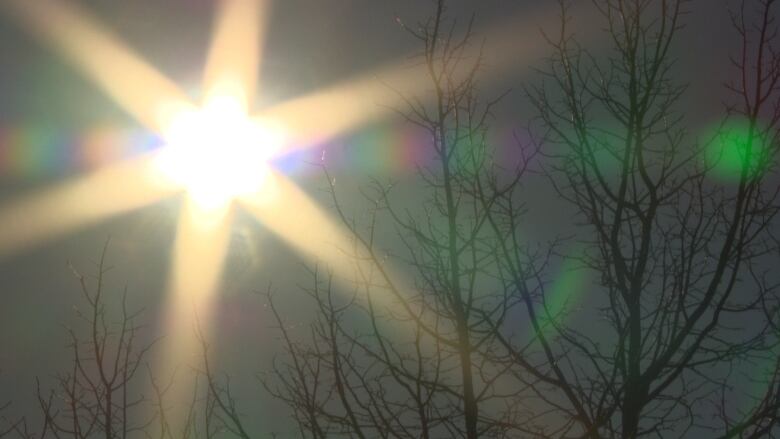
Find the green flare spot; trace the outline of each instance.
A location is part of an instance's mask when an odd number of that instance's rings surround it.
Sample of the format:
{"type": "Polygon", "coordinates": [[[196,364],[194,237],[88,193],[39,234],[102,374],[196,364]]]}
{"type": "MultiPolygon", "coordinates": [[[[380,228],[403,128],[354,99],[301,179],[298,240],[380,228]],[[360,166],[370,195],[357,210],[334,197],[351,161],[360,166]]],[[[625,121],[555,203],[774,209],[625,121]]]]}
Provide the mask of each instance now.
{"type": "Polygon", "coordinates": [[[572,258],[567,258],[560,269],[560,273],[557,278],[548,289],[544,295],[543,309],[541,315],[542,319],[542,332],[549,332],[553,325],[559,325],[563,324],[566,317],[580,298],[580,294],[583,290],[584,276],[584,270],[577,266],[576,260],[572,258]]]}
{"type": "Polygon", "coordinates": [[[770,158],[764,137],[760,133],[758,129],[751,130],[750,121],[742,119],[730,121],[715,128],[708,138],[712,139],[705,149],[705,163],[717,178],[733,181],[740,179],[744,170],[749,177],[763,174],[769,162],[770,158]]]}

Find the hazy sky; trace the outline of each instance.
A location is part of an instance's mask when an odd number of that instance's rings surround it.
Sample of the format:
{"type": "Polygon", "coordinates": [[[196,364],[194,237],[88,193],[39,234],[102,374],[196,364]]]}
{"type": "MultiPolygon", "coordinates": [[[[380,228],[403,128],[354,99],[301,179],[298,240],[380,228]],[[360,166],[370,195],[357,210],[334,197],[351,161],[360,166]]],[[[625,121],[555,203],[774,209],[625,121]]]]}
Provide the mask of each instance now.
{"type": "MultiPolygon", "coordinates": [[[[65,336],[62,327],[73,320],[73,304],[79,301],[78,285],[68,267],[68,260],[80,270],[90,274],[103,244],[110,235],[110,287],[128,286],[132,305],[148,308],[151,323],[162,297],[179,201],[171,200],[89,227],[0,259],[0,406],[6,397],[14,398],[16,411],[31,411],[35,376],[46,377],[63,367],[65,336]]],[[[282,101],[358,75],[367,74],[388,63],[401,62],[416,49],[415,42],[397,26],[396,16],[408,23],[423,19],[433,9],[427,0],[279,0],[274,3],[266,35],[258,100],[260,104],[282,101]]],[[[120,127],[142,132],[140,126],[70,64],[7,17],[0,14],[0,209],[9,201],[77,174],[85,164],[65,164],[65,158],[53,158],[45,166],[33,160],[22,165],[1,152],[19,136],[45,136],[77,144],[99,126],[120,127]]],[[[301,259],[249,217],[237,218],[223,287],[216,312],[220,365],[243,383],[241,396],[249,398],[258,387],[252,377],[278,349],[261,300],[255,293],[272,281],[282,295],[296,300],[295,284],[306,278],[301,259]]],[[[210,34],[213,0],[91,0],[82,2],[146,60],[187,88],[198,83],[210,34]]],[[[487,40],[488,56],[511,59],[509,66],[484,82],[487,92],[515,89],[499,110],[499,125],[513,126],[532,116],[520,92],[525,81],[538,80],[529,67],[539,64],[545,50],[538,28],[555,27],[553,1],[509,0],[455,1],[449,14],[465,21],[472,12],[477,13],[477,32],[490,36],[489,29],[515,22],[516,46],[540,48],[533,56],[489,52],[492,44],[503,43],[487,40]]],[[[718,86],[728,75],[727,53],[735,46],[722,0],[700,0],[689,3],[688,26],[677,44],[680,80],[693,83],[684,103],[691,119],[704,124],[720,110],[719,103],[724,94],[718,86]]],[[[263,398],[256,398],[246,409],[264,412],[269,426],[284,424],[284,414],[269,412],[263,398]]],[[[599,46],[600,23],[578,22],[576,30],[599,46]]],[[[543,187],[535,189],[538,212],[556,217],[556,210],[543,202],[550,192],[543,187]]],[[[297,172],[294,177],[307,191],[316,187],[319,176],[316,172],[297,172]]],[[[336,163],[343,178],[360,180],[368,170],[336,163]]],[[[536,218],[536,223],[555,223],[557,218],[536,218]]],[[[315,200],[323,202],[320,192],[310,191],[315,200]]],[[[306,309],[295,317],[305,322],[306,309]]],[[[349,136],[333,147],[350,143],[349,136]]]]}

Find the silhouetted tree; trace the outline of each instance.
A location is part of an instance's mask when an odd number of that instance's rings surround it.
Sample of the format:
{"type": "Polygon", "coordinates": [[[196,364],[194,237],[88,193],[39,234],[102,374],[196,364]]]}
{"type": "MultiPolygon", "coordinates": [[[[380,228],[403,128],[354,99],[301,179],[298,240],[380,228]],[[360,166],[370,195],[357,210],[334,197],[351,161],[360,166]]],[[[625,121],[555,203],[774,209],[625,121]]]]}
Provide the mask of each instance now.
{"type": "MultiPolygon", "coordinates": [[[[777,333],[763,316],[766,306],[776,307],[776,286],[766,272],[778,262],[767,233],[777,213],[777,185],[772,180],[778,148],[780,58],[775,48],[774,1],[745,2],[732,19],[742,39],[741,52],[733,59],[741,78],[727,87],[737,95],[725,121],[714,137],[697,143],[681,113],[680,102],[687,87],[674,79],[673,47],[682,26],[685,0],[601,0],[593,2],[611,44],[609,53],[595,53],[579,45],[570,32],[566,3],[562,3],[561,32],[548,40],[555,50],[544,71],[543,83],[528,93],[538,110],[547,140],[555,146],[548,174],[559,195],[573,206],[583,228],[581,265],[594,273],[599,282],[586,290],[590,324],[580,327],[557,321],[545,333],[537,313],[541,305],[520,290],[545,361],[521,364],[526,372],[540,377],[545,388],[538,391],[540,407],[557,412],[569,436],[605,437],[678,436],[692,431],[713,436],[756,437],[777,433],[777,333]],[[751,360],[771,362],[769,380],[761,379],[762,387],[745,388],[744,373],[750,374],[751,360]],[[757,397],[759,402],[747,411],[737,411],[740,398],[757,397]],[[713,429],[712,419],[720,416],[726,421],[721,430],[713,429]]],[[[519,358],[529,355],[507,340],[505,346],[519,358]]],[[[508,261],[512,248],[504,249],[508,261]]]]}
{"type": "Polygon", "coordinates": [[[479,108],[476,90],[478,59],[464,81],[456,80],[464,56],[447,54],[464,47],[442,28],[442,1],[433,20],[410,30],[425,46],[423,58],[434,93],[432,108],[418,96],[405,96],[409,111],[401,112],[407,120],[429,131],[438,169],[422,168],[421,177],[431,194],[420,213],[394,208],[388,187],[376,184],[367,233],[360,230],[333,193],[336,211],[353,233],[358,286],[347,300],[334,292],[334,275],[316,268],[310,293],[320,309],[307,341],[298,340],[271,301],[288,355],[276,363],[270,392],[291,406],[302,432],[307,436],[408,437],[456,436],[626,437],[701,434],[726,437],[757,437],[776,434],[779,398],[775,282],[768,271],[777,261],[777,246],[769,238],[778,208],[775,172],[778,144],[780,58],[775,50],[774,0],[745,5],[732,17],[743,44],[734,62],[742,79],[727,87],[738,96],[715,135],[698,141],[680,111],[686,86],[675,81],[672,50],[681,30],[685,0],[598,0],[591,3],[602,20],[612,51],[597,54],[579,45],[569,32],[568,6],[562,1],[560,34],[546,37],[554,49],[539,86],[528,90],[549,147],[547,173],[558,194],[574,208],[578,251],[566,257],[564,267],[593,274],[594,283],[563,286],[585,290],[575,322],[566,320],[575,310],[545,276],[555,246],[534,252],[521,237],[523,207],[519,185],[524,166],[509,177],[493,164],[485,137],[491,103],[479,108]],[[389,217],[407,251],[403,258],[378,244],[379,222],[389,217]],[[415,276],[413,289],[400,285],[387,262],[402,262],[415,276]],[[378,297],[391,298],[390,308],[378,303],[378,297]]]}
{"type": "Polygon", "coordinates": [[[56,388],[46,391],[38,383],[38,398],[43,415],[42,437],[60,437],[89,438],[93,437],[122,438],[132,434],[138,434],[145,428],[145,423],[138,423],[138,417],[132,414],[144,400],[141,396],[133,393],[146,356],[153,344],[138,345],[138,335],[141,328],[137,322],[138,313],[130,312],[126,305],[126,292],[122,296],[120,316],[117,322],[112,321],[106,307],[104,284],[104,276],[109,269],[105,261],[106,251],[105,247],[97,267],[97,275],[92,279],[95,285],[90,285],[90,279],[73,270],[81,285],[85,307],[76,307],[77,316],[86,324],[86,337],[81,335],[72,327],[65,328],[69,334],[72,363],[70,370],[56,375],[56,388]]]}
{"type": "MultiPolygon", "coordinates": [[[[81,288],[83,304],[74,307],[81,324],[65,329],[71,340],[69,346],[71,356],[69,369],[56,375],[54,386],[49,389],[39,380],[37,384],[37,395],[42,417],[40,427],[36,429],[27,417],[11,425],[7,434],[26,439],[71,437],[79,439],[144,437],[164,439],[189,439],[218,437],[225,429],[215,410],[215,399],[210,389],[200,390],[196,384],[192,391],[192,398],[183,418],[171,426],[168,411],[167,393],[173,383],[173,376],[163,384],[155,377],[146,359],[156,343],[144,341],[143,326],[139,321],[142,311],[130,312],[127,305],[127,290],[122,295],[118,314],[111,311],[104,282],[106,273],[111,269],[106,262],[107,243],[98,262],[96,277],[87,277],[73,269],[81,288]],[[144,396],[145,385],[152,389],[153,397],[144,396]]],[[[176,406],[185,405],[177,401],[176,406]]]]}
{"type": "MultiPolygon", "coordinates": [[[[3,421],[0,425],[0,438],[13,437],[13,436],[20,437],[28,437],[29,435],[26,431],[26,424],[24,418],[16,419],[10,419],[4,414],[0,416],[0,421],[3,421]]],[[[11,406],[12,402],[8,401],[0,405],[0,414],[5,411],[11,406]]]]}
{"type": "MultiPolygon", "coordinates": [[[[306,342],[297,338],[271,299],[271,307],[288,354],[275,362],[273,376],[266,381],[267,390],[291,407],[303,435],[317,438],[339,436],[404,438],[457,437],[505,437],[533,431],[532,415],[517,397],[528,384],[511,379],[511,367],[493,360],[499,345],[493,327],[504,321],[516,303],[501,279],[502,266],[495,261],[504,238],[491,230],[489,213],[497,199],[512,200],[517,213],[523,209],[515,197],[532,152],[530,148],[519,165],[506,170],[497,165],[487,141],[492,110],[499,100],[481,101],[477,81],[482,61],[480,52],[473,45],[472,19],[462,30],[446,18],[445,1],[436,1],[433,17],[415,26],[402,25],[423,47],[419,60],[430,95],[406,95],[403,90],[394,90],[408,104],[397,113],[428,135],[433,164],[421,168],[412,183],[423,201],[419,210],[393,203],[394,184],[375,183],[365,197],[370,207],[365,224],[350,216],[340,201],[330,175],[325,171],[335,210],[353,237],[353,247],[339,250],[353,258],[355,269],[354,288],[335,287],[339,277],[320,266],[313,271],[314,285],[307,291],[319,308],[306,342]],[[388,242],[386,229],[394,228],[397,245],[388,242]]],[[[513,247],[524,261],[534,256],[542,267],[549,256],[543,253],[530,255],[523,246],[513,247]]]]}

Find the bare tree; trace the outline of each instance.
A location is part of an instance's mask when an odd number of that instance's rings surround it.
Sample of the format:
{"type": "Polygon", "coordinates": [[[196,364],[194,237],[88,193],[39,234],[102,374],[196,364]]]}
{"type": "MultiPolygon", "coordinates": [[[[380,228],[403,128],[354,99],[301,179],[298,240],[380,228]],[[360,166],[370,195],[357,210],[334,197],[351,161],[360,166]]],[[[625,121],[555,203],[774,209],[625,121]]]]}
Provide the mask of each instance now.
{"type": "MultiPolygon", "coordinates": [[[[778,67],[772,1],[755,2],[759,20],[751,23],[745,9],[734,15],[735,26],[743,38],[742,51],[734,60],[742,79],[730,87],[740,102],[729,109],[729,118],[742,117],[747,130],[736,134],[725,124],[716,137],[696,144],[679,109],[686,87],[674,80],[673,44],[681,30],[685,0],[598,0],[591,3],[601,15],[612,51],[598,55],[580,46],[567,29],[571,19],[563,2],[560,34],[547,37],[555,51],[544,71],[544,82],[527,93],[537,108],[549,142],[556,146],[548,172],[559,195],[573,206],[587,235],[579,240],[584,249],[577,261],[598,276],[599,282],[588,290],[592,326],[578,328],[559,320],[545,333],[538,310],[543,306],[520,289],[545,362],[521,363],[529,355],[506,341],[505,345],[527,373],[539,376],[545,386],[538,396],[569,427],[566,434],[596,437],[680,436],[712,426],[712,417],[735,409],[727,405],[711,409],[712,396],[722,389],[740,389],[736,371],[746,372],[749,362],[777,344],[777,334],[763,315],[767,303],[776,306],[775,287],[765,273],[777,260],[766,234],[777,213],[777,187],[772,188],[771,173],[776,168],[779,97],[777,91],[778,67]],[[726,156],[737,157],[731,181],[718,180],[717,173],[726,156]]],[[[752,411],[726,423],[722,433],[729,438],[752,430],[767,435],[776,428],[777,387],[775,375],[767,383],[768,391],[752,411]]],[[[504,254],[510,260],[511,247],[504,254]]]]}
{"type": "Polygon", "coordinates": [[[168,407],[170,398],[165,398],[175,381],[172,377],[164,386],[157,382],[150,369],[151,382],[156,402],[150,406],[156,422],[150,423],[144,431],[145,435],[150,438],[169,439],[208,439],[223,437],[227,430],[217,412],[217,402],[209,385],[202,391],[198,379],[200,375],[196,378],[193,386],[191,398],[185,414],[178,426],[171,424],[168,407]]]}
{"type": "MultiPolygon", "coordinates": [[[[12,437],[14,436],[24,438],[31,437],[29,432],[27,430],[26,420],[24,417],[17,419],[10,419],[4,414],[0,416],[0,421],[3,421],[0,425],[0,438],[12,437]]],[[[0,413],[2,413],[8,409],[12,404],[11,400],[0,405],[0,413]]]]}
{"type": "MultiPolygon", "coordinates": [[[[418,60],[431,94],[411,96],[394,89],[407,105],[397,111],[404,119],[428,134],[435,164],[421,168],[413,183],[424,196],[420,210],[402,207],[393,201],[393,184],[376,183],[364,194],[370,207],[365,224],[352,217],[339,199],[331,176],[325,171],[335,211],[352,234],[354,247],[340,250],[356,261],[352,288],[336,287],[338,276],[321,267],[313,269],[314,284],[307,291],[319,309],[305,341],[297,337],[271,299],[270,303],[288,354],[275,362],[272,376],[264,382],[269,392],[290,406],[303,436],[316,438],[338,436],[405,438],[430,437],[513,437],[520,433],[540,434],[533,422],[534,416],[518,397],[528,385],[512,378],[512,368],[494,359],[502,353],[493,327],[505,321],[515,304],[501,277],[503,267],[495,261],[502,237],[489,226],[491,210],[498,199],[511,200],[515,213],[523,211],[516,194],[532,153],[517,166],[506,170],[497,164],[488,145],[489,122],[498,99],[486,102],[479,98],[478,76],[483,58],[473,45],[472,18],[463,29],[446,19],[445,1],[436,1],[433,17],[420,24],[402,27],[421,43],[423,50],[418,60]],[[388,244],[386,230],[391,229],[401,246],[388,244]],[[398,271],[415,280],[412,284],[397,277],[398,271]]],[[[524,260],[534,256],[540,268],[549,259],[549,253],[528,254],[524,247],[514,247],[524,260]]]]}
{"type": "MultiPolygon", "coordinates": [[[[561,27],[559,35],[546,37],[555,51],[542,71],[545,80],[526,94],[537,109],[549,151],[546,173],[558,194],[574,208],[578,251],[565,257],[563,266],[593,274],[574,322],[565,318],[573,313],[548,279],[559,242],[536,248],[524,241],[521,181],[530,157],[513,169],[503,169],[492,158],[487,133],[493,102],[478,100],[479,56],[470,57],[471,24],[459,39],[456,26],[446,24],[444,2],[438,0],[433,18],[414,27],[404,26],[424,46],[421,58],[433,99],[399,93],[408,106],[399,114],[428,133],[436,165],[420,169],[417,181],[428,197],[419,209],[399,208],[393,201],[393,186],[376,183],[366,195],[371,207],[364,224],[349,214],[326,171],[335,211],[352,234],[352,247],[340,250],[354,260],[355,276],[346,279],[319,265],[312,270],[313,282],[305,291],[317,306],[315,321],[302,329],[293,327],[269,294],[269,304],[286,351],[262,382],[271,395],[289,405],[302,437],[616,437],[709,435],[715,437],[763,437],[777,434],[780,399],[776,281],[768,270],[778,259],[771,231],[779,207],[775,180],[778,143],[780,57],[775,50],[774,0],[745,4],[733,16],[743,51],[733,60],[742,78],[727,87],[738,97],[715,135],[703,139],[691,132],[680,110],[687,85],[675,82],[672,50],[682,28],[685,0],[594,0],[592,5],[602,18],[612,51],[596,54],[577,44],[569,30],[568,5],[561,1],[561,27]],[[401,249],[383,241],[387,227],[395,230],[401,249]],[[414,281],[410,286],[395,275],[397,268],[414,281]]],[[[214,388],[223,398],[219,404],[240,437],[247,437],[228,387],[214,388]]]]}
{"type": "MultiPolygon", "coordinates": [[[[204,416],[205,425],[203,430],[206,438],[212,438],[223,432],[227,433],[232,437],[247,439],[251,437],[248,433],[237,407],[237,403],[231,392],[229,375],[224,375],[224,380],[220,380],[213,370],[211,363],[208,342],[203,332],[198,318],[197,337],[201,345],[202,359],[202,368],[198,372],[206,380],[206,395],[205,408],[206,416],[204,416]]],[[[189,425],[190,421],[184,424],[189,425]]]]}
{"type": "Polygon", "coordinates": [[[167,393],[174,382],[174,376],[162,383],[153,374],[147,359],[156,341],[144,341],[143,326],[139,321],[143,311],[130,312],[127,305],[127,289],[122,295],[118,313],[112,312],[108,293],[105,286],[106,273],[110,270],[106,260],[108,245],[107,241],[97,265],[97,275],[88,277],[72,269],[79,282],[84,306],[74,306],[81,325],[65,328],[70,340],[70,368],[54,377],[55,385],[49,389],[37,379],[37,395],[42,417],[39,431],[33,431],[27,418],[14,423],[6,433],[25,439],[54,437],[91,438],[114,438],[143,437],[165,439],[216,438],[224,429],[220,419],[216,417],[215,400],[210,389],[200,390],[196,384],[184,418],[172,427],[168,413],[167,393]],[[150,384],[154,397],[146,397],[143,392],[150,384]]]}
{"type": "Polygon", "coordinates": [[[40,436],[87,438],[94,437],[121,438],[140,433],[146,426],[146,422],[140,422],[132,413],[145,400],[133,391],[146,357],[153,344],[138,345],[138,338],[141,327],[137,322],[138,312],[130,312],[126,306],[127,292],[123,293],[120,309],[120,317],[116,323],[111,320],[106,305],[104,286],[105,273],[110,269],[106,264],[107,243],[98,263],[97,275],[91,279],[73,270],[79,282],[86,308],[75,308],[79,318],[86,326],[87,339],[83,339],[74,328],[66,328],[71,340],[70,345],[72,365],[69,371],[56,375],[56,388],[46,391],[38,382],[38,398],[43,415],[43,426],[40,436]]]}

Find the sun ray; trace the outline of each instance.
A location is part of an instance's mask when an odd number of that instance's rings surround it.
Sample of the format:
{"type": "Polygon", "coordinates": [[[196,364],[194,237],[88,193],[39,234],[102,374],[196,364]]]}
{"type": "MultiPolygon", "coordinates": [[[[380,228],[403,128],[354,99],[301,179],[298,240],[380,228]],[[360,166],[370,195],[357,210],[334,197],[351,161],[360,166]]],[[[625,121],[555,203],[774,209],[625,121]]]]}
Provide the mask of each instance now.
{"type": "Polygon", "coordinates": [[[52,0],[9,0],[0,3],[0,7],[7,9],[31,28],[41,37],[46,39],[109,94],[121,106],[143,124],[154,131],[160,131],[166,124],[168,117],[179,108],[187,105],[188,98],[175,84],[147,63],[117,39],[86,12],[71,2],[52,0]]]}
{"type": "Polygon", "coordinates": [[[267,6],[262,0],[220,0],[219,9],[204,74],[204,88],[207,101],[215,96],[231,96],[241,100],[246,112],[251,106],[255,91],[261,53],[261,43],[267,6]]]}
{"type": "MultiPolygon", "coordinates": [[[[232,209],[228,207],[205,210],[187,197],[180,213],[171,259],[172,264],[168,282],[168,292],[162,324],[166,336],[158,365],[158,376],[169,377],[181,366],[201,364],[199,357],[202,353],[197,334],[202,334],[207,337],[210,331],[212,301],[219,286],[225,259],[229,245],[232,209]]],[[[175,401],[185,401],[194,384],[194,377],[186,373],[179,373],[169,396],[175,401]]],[[[175,425],[181,413],[173,411],[170,420],[175,425]]]]}
{"type": "Polygon", "coordinates": [[[370,257],[362,243],[356,241],[351,233],[334,221],[295,184],[286,177],[274,172],[270,183],[273,187],[253,196],[245,196],[240,199],[241,205],[261,223],[293,248],[318,263],[325,263],[332,272],[336,281],[348,288],[369,283],[377,288],[372,288],[372,292],[384,291],[380,294],[372,294],[373,303],[385,310],[403,311],[396,295],[405,296],[413,293],[414,289],[407,279],[388,262],[370,257]],[[382,264],[381,273],[377,268],[377,263],[382,264]]]}
{"type": "Polygon", "coordinates": [[[192,339],[196,312],[202,321],[208,322],[208,316],[211,300],[218,287],[230,238],[230,232],[232,209],[228,206],[218,209],[205,210],[188,198],[180,214],[172,256],[172,266],[168,287],[169,309],[166,321],[172,331],[167,334],[179,346],[181,340],[192,339]]]}
{"type": "MultiPolygon", "coordinates": [[[[259,120],[274,121],[283,127],[290,140],[282,153],[291,149],[304,148],[315,145],[365,124],[373,122],[397,111],[411,111],[410,103],[416,106],[430,104],[435,100],[430,81],[425,79],[429,73],[427,65],[417,56],[417,64],[410,64],[408,56],[401,60],[390,62],[370,72],[350,78],[345,81],[300,97],[289,100],[259,112],[256,116],[259,120]]],[[[532,59],[540,54],[544,47],[534,43],[534,38],[518,38],[518,29],[536,33],[546,23],[555,23],[558,17],[545,8],[540,8],[522,19],[511,17],[500,23],[494,24],[488,29],[477,33],[485,36],[486,45],[469,45],[460,56],[460,67],[450,79],[457,81],[470,74],[473,63],[480,59],[479,81],[483,81],[502,76],[509,68],[516,67],[517,59],[532,59]]]]}
{"type": "Polygon", "coordinates": [[[136,159],[132,159],[109,166],[51,189],[47,189],[14,202],[0,209],[0,256],[17,250],[36,245],[43,241],[91,224],[107,218],[151,204],[175,193],[177,188],[159,178],[150,165],[154,158],[152,153],[136,159]]]}
{"type": "Polygon", "coordinates": [[[287,178],[277,172],[272,172],[269,178],[268,187],[261,193],[245,196],[240,199],[241,205],[266,227],[288,244],[303,254],[320,261],[326,261],[337,274],[348,277],[353,275],[353,262],[347,255],[352,245],[347,233],[333,222],[305,193],[287,178]]]}
{"type": "Polygon", "coordinates": [[[386,102],[392,90],[376,82],[374,75],[367,75],[325,89],[314,93],[287,101],[261,112],[256,116],[258,120],[270,120],[279,123],[288,134],[290,141],[283,151],[288,151],[292,148],[306,147],[316,142],[322,142],[343,133],[364,123],[374,120],[387,113],[388,108],[379,105],[380,102],[386,102]]]}

